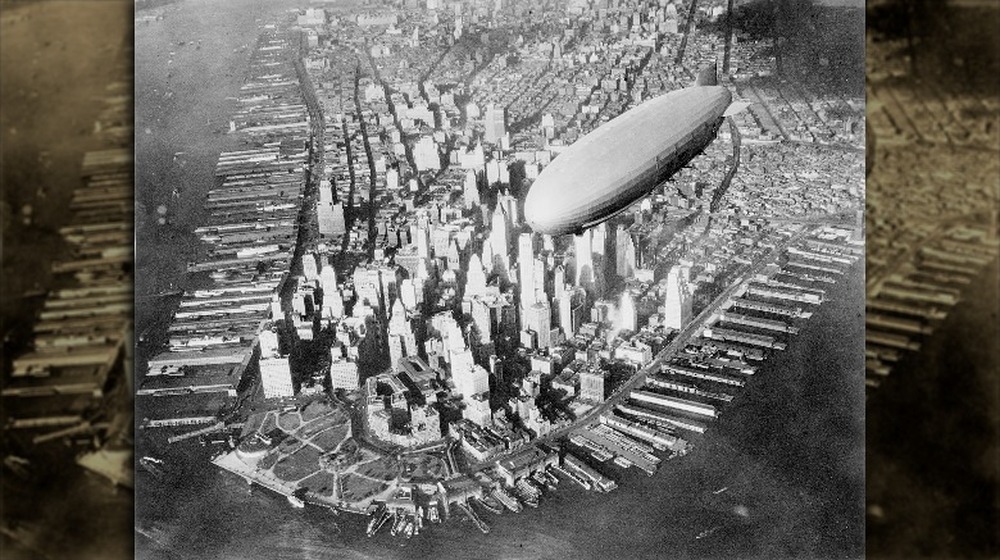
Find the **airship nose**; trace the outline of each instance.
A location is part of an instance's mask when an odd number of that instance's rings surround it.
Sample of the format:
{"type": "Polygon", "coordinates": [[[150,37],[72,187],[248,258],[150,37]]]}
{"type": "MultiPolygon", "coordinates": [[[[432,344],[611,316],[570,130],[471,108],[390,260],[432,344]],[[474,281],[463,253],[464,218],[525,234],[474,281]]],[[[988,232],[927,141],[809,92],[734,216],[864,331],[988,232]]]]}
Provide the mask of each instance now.
{"type": "Polygon", "coordinates": [[[544,185],[540,185],[536,182],[530,189],[525,199],[524,210],[524,214],[525,220],[532,229],[537,232],[544,233],[548,232],[552,225],[551,220],[551,209],[546,207],[553,203],[547,200],[549,198],[544,191],[544,185]]]}

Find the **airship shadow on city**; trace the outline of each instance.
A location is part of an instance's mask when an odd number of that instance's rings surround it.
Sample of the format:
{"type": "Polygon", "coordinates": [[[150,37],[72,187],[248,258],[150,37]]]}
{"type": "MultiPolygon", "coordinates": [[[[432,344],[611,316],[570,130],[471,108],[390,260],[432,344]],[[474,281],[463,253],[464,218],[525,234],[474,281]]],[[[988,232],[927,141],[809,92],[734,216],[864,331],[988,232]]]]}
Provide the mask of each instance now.
{"type": "Polygon", "coordinates": [[[591,132],[570,146],[542,171],[527,193],[524,208],[525,220],[534,231],[552,235],[579,233],[611,218],[645,196],[685,166],[714,140],[725,118],[746,108],[746,103],[733,103],[730,91],[717,83],[715,65],[703,70],[692,86],[667,93],[635,107],[591,132]]]}

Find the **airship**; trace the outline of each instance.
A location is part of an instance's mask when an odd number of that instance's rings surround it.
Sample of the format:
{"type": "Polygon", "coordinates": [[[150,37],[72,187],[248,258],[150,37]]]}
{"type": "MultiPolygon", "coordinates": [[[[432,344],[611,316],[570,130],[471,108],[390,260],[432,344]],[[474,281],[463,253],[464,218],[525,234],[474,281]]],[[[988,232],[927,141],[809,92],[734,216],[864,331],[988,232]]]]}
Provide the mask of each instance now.
{"type": "Polygon", "coordinates": [[[747,104],[733,102],[729,89],[717,84],[715,67],[702,70],[694,85],[661,95],[620,115],[581,138],[554,159],[539,175],[527,192],[524,209],[525,220],[534,231],[553,235],[579,233],[612,217],[646,195],[685,166],[714,140],[725,117],[744,109],[747,104]]]}

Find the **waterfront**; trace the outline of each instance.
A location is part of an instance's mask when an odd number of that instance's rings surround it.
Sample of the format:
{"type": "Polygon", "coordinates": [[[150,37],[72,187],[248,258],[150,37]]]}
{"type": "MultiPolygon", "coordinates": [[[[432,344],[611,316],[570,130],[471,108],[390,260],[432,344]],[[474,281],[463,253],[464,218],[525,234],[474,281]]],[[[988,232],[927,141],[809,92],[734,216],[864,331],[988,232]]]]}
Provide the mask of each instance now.
{"type": "MultiPolygon", "coordinates": [[[[149,447],[145,432],[138,434],[139,453],[162,457],[172,474],[159,482],[141,474],[137,518],[141,533],[140,554],[157,557],[153,549],[162,548],[166,557],[298,557],[320,555],[379,557],[406,557],[481,556],[488,550],[500,557],[662,556],[665,546],[679,556],[715,556],[754,555],[767,558],[824,554],[855,556],[860,552],[860,482],[830,469],[830,455],[845,457],[842,441],[860,442],[860,416],[844,417],[848,402],[860,404],[860,396],[844,392],[853,382],[842,370],[861,373],[861,368],[844,357],[860,354],[860,323],[854,347],[843,345],[844,320],[835,311],[846,302],[860,302],[860,272],[848,286],[830,290],[835,301],[810,322],[789,348],[753,377],[738,404],[702,438],[695,438],[695,452],[664,467],[654,478],[605,466],[622,489],[607,495],[586,494],[566,483],[537,510],[486,519],[493,530],[482,537],[468,522],[429,527],[424,535],[398,549],[384,534],[370,540],[363,538],[363,519],[310,507],[296,512],[279,496],[257,486],[250,490],[240,478],[213,469],[206,463],[210,452],[185,443],[168,450],[149,447]],[[859,499],[844,506],[851,487],[859,499]],[[829,359],[814,365],[814,354],[829,359]],[[849,520],[831,526],[829,518],[849,520]]],[[[165,10],[163,16],[184,33],[168,32],[159,21],[151,21],[139,51],[152,60],[153,81],[140,93],[141,133],[149,136],[150,168],[157,176],[140,177],[139,246],[161,248],[136,264],[146,278],[157,282],[136,287],[140,294],[172,290],[182,262],[193,260],[191,227],[203,222],[201,201],[211,182],[209,168],[214,150],[233,150],[232,141],[211,138],[222,123],[224,100],[236,86],[246,58],[238,53],[252,42],[251,25],[269,20],[266,13],[242,14],[232,28],[247,27],[246,35],[211,25],[212,14],[195,14],[204,4],[184,1],[165,10]],[[202,44],[227,55],[209,64],[199,61],[202,44]],[[197,74],[225,73],[226,78],[203,87],[197,74]],[[159,214],[166,214],[161,227],[142,228],[153,224],[159,214]],[[192,108],[172,99],[199,99],[192,108]]],[[[152,318],[165,317],[166,306],[152,299],[137,323],[144,333],[152,318]]],[[[860,460],[844,464],[843,472],[860,472],[860,460]]],[[[743,256],[723,250],[710,259],[743,256]]],[[[370,164],[372,138],[362,143],[370,164]]],[[[736,235],[736,227],[709,235],[736,235]]],[[[498,227],[506,249],[505,223],[498,227]]],[[[860,321],[860,312],[847,315],[860,321]]],[[[355,276],[355,288],[364,281],[355,276]]]]}
{"type": "MultiPolygon", "coordinates": [[[[144,536],[137,536],[137,558],[208,557],[237,559],[252,555],[270,558],[444,558],[605,558],[615,554],[635,558],[661,557],[666,550],[674,557],[861,557],[863,549],[863,354],[863,316],[862,312],[863,264],[859,261],[828,293],[828,298],[784,351],[771,356],[740,397],[702,437],[693,438],[696,449],[684,457],[665,462],[652,478],[635,469],[605,467],[620,487],[609,495],[587,492],[565,480],[555,492],[546,492],[538,509],[484,516],[492,531],[481,535],[470,522],[454,520],[430,527],[420,536],[406,542],[391,538],[386,530],[371,539],[364,537],[365,518],[308,506],[303,510],[293,509],[283,497],[256,485],[251,491],[243,480],[211,466],[202,452],[176,458],[189,466],[174,484],[162,485],[143,472],[136,482],[145,498],[136,504],[139,526],[159,528],[169,553],[144,536]],[[702,540],[694,537],[714,527],[721,527],[702,540]]],[[[174,451],[179,455],[203,450],[192,443],[174,451]]]]}

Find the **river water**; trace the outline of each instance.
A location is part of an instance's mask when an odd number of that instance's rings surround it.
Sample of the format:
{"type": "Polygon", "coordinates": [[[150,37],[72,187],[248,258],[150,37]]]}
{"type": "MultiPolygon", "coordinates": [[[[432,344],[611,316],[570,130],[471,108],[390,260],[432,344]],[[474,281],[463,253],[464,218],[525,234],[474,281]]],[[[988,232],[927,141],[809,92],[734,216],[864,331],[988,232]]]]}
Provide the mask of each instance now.
{"type": "MultiPolygon", "coordinates": [[[[589,493],[565,481],[556,492],[546,494],[539,509],[484,518],[493,530],[484,536],[468,522],[455,520],[432,527],[409,542],[391,538],[386,530],[370,540],[364,536],[364,518],[311,507],[294,511],[282,497],[213,468],[204,457],[190,456],[180,480],[166,486],[140,472],[137,476],[136,520],[141,525],[161,528],[160,546],[141,536],[137,541],[137,558],[474,558],[737,558],[861,557],[863,553],[864,509],[863,268],[859,262],[828,294],[829,298],[784,351],[773,355],[703,437],[695,438],[696,449],[684,457],[666,462],[653,477],[612,466],[603,467],[619,484],[619,489],[607,495],[589,493]],[[694,539],[701,531],[719,527],[704,539],[694,539]]],[[[179,452],[200,452],[201,448],[186,447],[179,452]]]]}
{"type": "MultiPolygon", "coordinates": [[[[178,448],[177,478],[166,485],[138,471],[136,483],[136,524],[155,528],[156,541],[137,535],[136,558],[454,558],[501,559],[748,557],[767,558],[862,557],[864,521],[863,263],[858,263],[828,293],[829,298],[784,351],[773,355],[704,437],[695,438],[696,449],[685,457],[665,462],[653,477],[607,465],[606,472],[620,484],[610,495],[587,493],[566,480],[555,493],[548,492],[537,510],[484,516],[493,531],[483,536],[469,522],[456,520],[430,527],[410,541],[391,538],[386,530],[370,540],[364,534],[366,519],[316,508],[292,509],[284,498],[212,467],[200,446],[178,448]],[[700,532],[715,528],[709,537],[694,539],[700,532]]],[[[242,44],[252,46],[258,24],[292,5],[286,2],[263,4],[246,0],[187,0],[165,7],[165,20],[136,26],[137,165],[137,221],[150,218],[156,205],[167,204],[172,225],[157,228],[148,222],[137,227],[137,331],[156,324],[170,302],[140,298],[182,281],[181,267],[195,251],[190,229],[200,221],[199,203],[209,187],[217,151],[229,148],[225,135],[204,136],[206,119],[213,128],[224,123],[226,98],[235,92],[247,66],[242,44]],[[185,150],[182,167],[171,156],[185,150]],[[169,190],[180,181],[184,188],[176,196],[169,190]]],[[[142,455],[143,436],[137,433],[138,454],[142,455]]]]}

